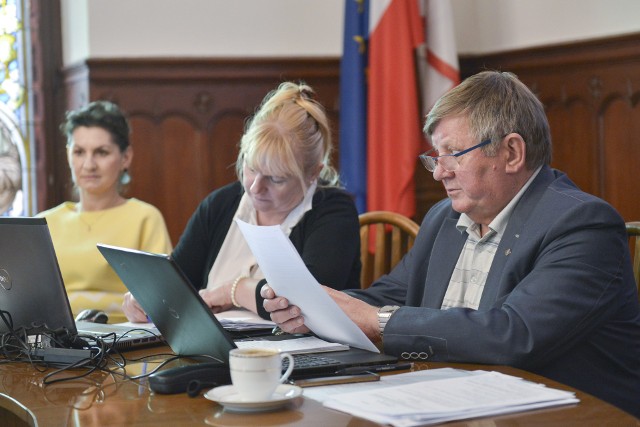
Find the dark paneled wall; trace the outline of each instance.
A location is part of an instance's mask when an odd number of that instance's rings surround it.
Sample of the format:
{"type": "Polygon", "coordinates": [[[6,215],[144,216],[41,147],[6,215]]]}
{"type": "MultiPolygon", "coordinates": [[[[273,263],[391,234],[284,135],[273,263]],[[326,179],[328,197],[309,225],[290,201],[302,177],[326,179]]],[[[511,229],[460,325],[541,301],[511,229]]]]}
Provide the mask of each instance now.
{"type": "Polygon", "coordinates": [[[338,97],[339,61],[335,59],[320,59],[298,60],[285,59],[251,60],[160,59],[156,60],[91,60],[84,64],[66,70],[66,83],[69,107],[73,108],[92,100],[109,99],[119,104],[129,115],[132,128],[132,144],[134,148],[134,158],[131,174],[133,178],[129,194],[155,205],[163,212],[175,245],[196,205],[211,191],[236,179],[234,165],[237,154],[237,145],[242,134],[246,117],[252,113],[266,94],[284,80],[305,81],[315,89],[319,100],[326,107],[333,124],[338,122],[338,97]]]}
{"type": "Polygon", "coordinates": [[[462,69],[467,75],[486,68],[514,72],[537,94],[544,104],[549,118],[554,146],[553,166],[563,170],[584,190],[603,198],[615,206],[627,221],[640,219],[640,193],[635,174],[639,167],[640,149],[640,33],[626,36],[474,57],[461,58],[462,69]]]}
{"type": "MultiPolygon", "coordinates": [[[[126,59],[90,60],[84,64],[64,70],[68,109],[92,100],[109,99],[118,103],[129,113],[133,129],[132,139],[135,151],[130,195],[157,205],[165,215],[174,245],[198,202],[212,190],[235,179],[233,166],[237,153],[237,143],[243,130],[245,118],[252,113],[264,95],[284,80],[304,80],[313,86],[333,121],[335,141],[337,148],[339,95],[339,59],[298,58],[294,59],[126,59]]],[[[566,171],[578,185],[612,203],[628,221],[640,219],[639,193],[634,178],[640,156],[640,34],[488,55],[461,57],[461,66],[463,77],[487,68],[514,72],[537,93],[547,108],[554,142],[554,166],[566,171]]],[[[418,222],[435,202],[445,196],[442,189],[422,167],[416,167],[418,222]]],[[[68,181],[68,171],[63,168],[50,168],[59,171],[55,181],[59,187],[68,181]]],[[[62,149],[52,162],[65,162],[62,149]]]]}

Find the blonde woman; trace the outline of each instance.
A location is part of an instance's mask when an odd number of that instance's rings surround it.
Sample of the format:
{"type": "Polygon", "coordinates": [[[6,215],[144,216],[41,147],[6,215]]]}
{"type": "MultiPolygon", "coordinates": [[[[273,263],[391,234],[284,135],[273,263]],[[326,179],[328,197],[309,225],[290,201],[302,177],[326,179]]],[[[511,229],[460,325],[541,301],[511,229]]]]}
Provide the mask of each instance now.
{"type": "MultiPolygon", "coordinates": [[[[267,95],[255,115],[248,121],[240,146],[236,169],[239,180],[213,192],[203,200],[191,218],[172,255],[212,310],[218,312],[234,307],[243,307],[266,317],[259,291],[265,280],[261,270],[234,221],[235,217],[256,225],[279,225],[289,237],[312,274],[321,283],[336,289],[359,288],[360,244],[358,214],[351,196],[339,187],[339,177],[329,161],[332,149],[330,128],[324,108],[314,99],[314,92],[308,85],[286,82],[267,95]]],[[[131,321],[146,322],[146,315],[130,294],[125,297],[125,312],[131,321]]]]}

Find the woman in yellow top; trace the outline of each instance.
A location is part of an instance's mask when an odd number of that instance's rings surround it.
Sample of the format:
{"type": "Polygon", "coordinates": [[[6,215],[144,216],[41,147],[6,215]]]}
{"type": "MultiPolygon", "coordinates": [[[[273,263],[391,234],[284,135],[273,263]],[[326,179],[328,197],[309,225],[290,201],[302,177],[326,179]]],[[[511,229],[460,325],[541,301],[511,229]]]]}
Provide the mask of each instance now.
{"type": "Polygon", "coordinates": [[[102,243],[159,253],[171,253],[172,247],[163,216],[156,207],[134,198],[125,198],[121,192],[131,179],[128,171],[134,153],[129,141],[129,125],[123,113],[115,104],[105,101],[96,101],[79,110],[67,112],[66,120],[60,128],[67,137],[67,153],[73,181],[78,193],[78,202],[65,202],[38,215],[46,218],[48,223],[74,316],[86,309],[95,309],[107,312],[110,324],[127,320],[122,311],[123,296],[127,289],[96,248],[96,243],[102,243]]]}

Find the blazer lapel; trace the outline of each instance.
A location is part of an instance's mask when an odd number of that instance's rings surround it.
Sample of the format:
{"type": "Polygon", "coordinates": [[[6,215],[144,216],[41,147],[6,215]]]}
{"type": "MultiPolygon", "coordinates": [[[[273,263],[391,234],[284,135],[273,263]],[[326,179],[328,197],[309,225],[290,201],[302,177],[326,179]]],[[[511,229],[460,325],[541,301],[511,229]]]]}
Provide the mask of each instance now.
{"type": "Polygon", "coordinates": [[[479,310],[491,308],[497,299],[511,290],[501,290],[502,278],[503,272],[510,259],[515,256],[515,260],[519,257],[517,253],[519,239],[526,239],[526,223],[546,190],[554,178],[553,172],[549,167],[545,166],[527,189],[513,210],[504,234],[502,237],[490,269],[485,285],[479,306],[479,310]]]}
{"type": "Polygon", "coordinates": [[[423,306],[431,308],[441,308],[442,302],[450,281],[454,269],[467,237],[467,233],[462,233],[456,229],[457,219],[453,218],[447,218],[443,223],[434,244],[429,261],[429,267],[427,272],[425,288],[423,298],[423,306]]]}

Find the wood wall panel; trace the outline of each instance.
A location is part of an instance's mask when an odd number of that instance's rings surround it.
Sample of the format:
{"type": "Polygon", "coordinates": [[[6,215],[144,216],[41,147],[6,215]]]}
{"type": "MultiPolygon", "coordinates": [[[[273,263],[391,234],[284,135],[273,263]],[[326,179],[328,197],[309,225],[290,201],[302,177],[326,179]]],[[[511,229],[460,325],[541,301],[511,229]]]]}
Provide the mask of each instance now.
{"type": "Polygon", "coordinates": [[[495,69],[514,72],[539,96],[545,106],[550,123],[554,147],[553,166],[565,171],[581,188],[610,202],[622,215],[626,221],[640,220],[640,191],[635,183],[635,172],[638,168],[640,145],[640,115],[638,103],[640,96],[640,33],[625,36],[479,56],[461,57],[461,66],[464,75],[469,75],[484,69],[495,69]]]}
{"type": "Polygon", "coordinates": [[[214,145],[216,141],[228,141],[227,149],[222,152],[218,152],[216,156],[210,156],[211,160],[210,164],[206,165],[205,171],[207,174],[205,177],[207,183],[219,181],[231,182],[237,178],[235,172],[235,163],[237,158],[238,146],[245,124],[246,114],[238,112],[234,114],[228,113],[220,116],[215,121],[215,126],[211,126],[207,133],[207,146],[210,147],[214,145]]]}
{"type": "Polygon", "coordinates": [[[638,170],[640,166],[640,106],[629,99],[618,98],[607,104],[601,114],[603,141],[615,141],[615,144],[609,144],[604,146],[601,154],[603,166],[603,191],[604,197],[614,205],[628,220],[640,218],[640,194],[637,183],[638,177],[638,170]]]}
{"type": "Polygon", "coordinates": [[[204,135],[192,126],[192,124],[180,117],[168,117],[157,124],[134,116],[130,121],[134,130],[131,141],[134,148],[134,159],[131,172],[132,178],[129,194],[140,198],[160,208],[168,223],[171,218],[171,224],[183,228],[189,213],[182,210],[183,206],[195,206],[201,198],[203,184],[205,180],[202,172],[203,166],[200,160],[211,157],[202,153],[205,142],[204,135]]]}
{"type": "Polygon", "coordinates": [[[593,190],[598,188],[598,166],[596,144],[597,129],[595,121],[591,120],[592,116],[589,106],[583,102],[576,101],[556,104],[547,107],[547,113],[553,137],[553,166],[566,171],[591,171],[590,173],[572,174],[571,178],[580,188],[593,190]],[[555,143],[558,141],[571,141],[571,143],[555,143]],[[576,127],[576,122],[581,124],[576,127]]]}
{"type": "MultiPolygon", "coordinates": [[[[315,88],[332,121],[336,148],[339,125],[339,58],[274,59],[115,59],[94,60],[63,70],[68,108],[74,108],[90,100],[109,99],[119,103],[131,116],[135,154],[132,172],[134,180],[129,194],[159,206],[167,221],[172,239],[176,243],[189,217],[198,203],[208,192],[235,179],[233,164],[246,117],[252,113],[264,95],[284,80],[305,80],[315,88]]],[[[464,77],[485,69],[497,69],[514,72],[540,97],[548,114],[554,146],[553,166],[563,170],[584,190],[597,195],[612,203],[627,221],[640,219],[639,191],[634,178],[640,151],[640,33],[627,36],[492,54],[460,57],[461,73],[464,77]]],[[[418,222],[433,204],[445,196],[441,186],[418,164],[415,175],[417,210],[415,218],[418,222]]],[[[69,194],[67,168],[50,167],[58,171],[55,182],[69,194]]],[[[334,161],[337,166],[339,154],[336,150],[334,161]]]]}
{"type": "MultiPolygon", "coordinates": [[[[129,195],[151,203],[159,208],[165,216],[173,243],[177,243],[186,223],[199,202],[211,191],[235,180],[234,163],[236,159],[238,142],[243,132],[245,120],[255,109],[266,94],[284,80],[306,81],[316,90],[319,100],[327,109],[337,136],[339,65],[338,59],[257,59],[253,60],[205,59],[129,59],[93,60],[64,70],[67,95],[67,109],[75,108],[89,101],[107,99],[118,103],[128,114],[131,122],[134,157],[129,195]]],[[[58,175],[58,182],[68,182],[68,173],[58,175]]]]}

